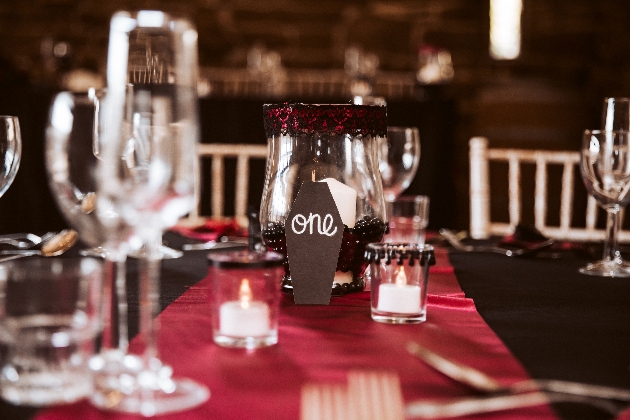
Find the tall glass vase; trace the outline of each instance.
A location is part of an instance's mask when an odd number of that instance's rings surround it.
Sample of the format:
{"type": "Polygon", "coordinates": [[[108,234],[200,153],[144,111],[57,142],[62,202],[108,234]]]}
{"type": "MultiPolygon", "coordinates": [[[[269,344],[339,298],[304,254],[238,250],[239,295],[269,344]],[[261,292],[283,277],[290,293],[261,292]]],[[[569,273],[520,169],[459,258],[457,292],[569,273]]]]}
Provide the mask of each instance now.
{"type": "Polygon", "coordinates": [[[330,279],[332,294],[343,294],[361,290],[365,287],[364,274],[367,264],[364,258],[365,247],[369,243],[381,241],[386,227],[383,188],[378,167],[377,137],[387,135],[386,106],[368,105],[350,105],[279,104],[263,106],[265,132],[268,138],[269,152],[260,216],[263,238],[269,249],[285,255],[285,273],[282,290],[292,294],[291,263],[287,256],[286,233],[287,219],[297,195],[305,181],[327,182],[343,223],[343,235],[334,277],[330,279]]]}

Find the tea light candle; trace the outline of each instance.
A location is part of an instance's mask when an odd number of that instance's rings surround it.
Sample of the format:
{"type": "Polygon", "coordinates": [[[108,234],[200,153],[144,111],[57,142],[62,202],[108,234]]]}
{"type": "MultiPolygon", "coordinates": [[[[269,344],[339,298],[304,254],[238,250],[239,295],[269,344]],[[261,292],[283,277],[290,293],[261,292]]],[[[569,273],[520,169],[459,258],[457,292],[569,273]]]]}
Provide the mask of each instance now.
{"type": "Polygon", "coordinates": [[[233,337],[253,337],[264,336],[269,333],[270,316],[269,307],[266,303],[258,301],[252,301],[252,294],[248,279],[243,279],[239,291],[239,300],[226,302],[221,305],[219,317],[220,329],[221,334],[233,337]]]}
{"type": "Polygon", "coordinates": [[[337,207],[340,216],[344,224],[350,228],[354,227],[356,215],[356,200],[357,194],[356,190],[343,183],[331,178],[325,178],[319,182],[326,182],[328,185],[334,201],[337,207]]]}
{"type": "Polygon", "coordinates": [[[394,313],[407,314],[418,313],[420,310],[420,287],[417,285],[409,285],[406,278],[403,267],[400,267],[394,283],[384,283],[380,284],[377,308],[380,311],[394,313]]]}

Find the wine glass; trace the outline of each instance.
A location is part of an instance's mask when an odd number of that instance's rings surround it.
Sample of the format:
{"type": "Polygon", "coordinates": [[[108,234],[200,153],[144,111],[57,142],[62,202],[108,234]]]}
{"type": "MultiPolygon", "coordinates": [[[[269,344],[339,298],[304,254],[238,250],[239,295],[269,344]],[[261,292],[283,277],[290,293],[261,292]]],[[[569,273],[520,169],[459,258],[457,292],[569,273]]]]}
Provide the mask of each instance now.
{"type": "Polygon", "coordinates": [[[14,180],[20,165],[21,153],[21,149],[22,145],[20,127],[18,117],[14,116],[0,116],[0,124],[2,124],[0,131],[0,159],[2,159],[2,165],[0,165],[0,197],[6,192],[14,180]]]}
{"type": "Polygon", "coordinates": [[[102,362],[116,363],[126,353],[128,344],[126,300],[126,263],[127,247],[136,248],[142,245],[139,238],[131,234],[130,227],[125,228],[129,235],[124,239],[120,235],[110,237],[108,229],[102,224],[96,210],[97,168],[97,159],[93,150],[93,128],[98,102],[98,94],[93,89],[86,93],[59,92],[52,100],[46,131],[46,166],[49,185],[59,209],[68,223],[77,230],[82,241],[92,247],[92,254],[105,257],[107,278],[104,284],[105,288],[103,297],[106,302],[101,347],[99,357],[103,358],[102,362]]]}
{"type": "Polygon", "coordinates": [[[197,33],[190,21],[172,16],[160,11],[140,11],[136,12],[117,12],[111,19],[107,69],[107,91],[101,103],[102,110],[97,199],[97,210],[102,223],[116,236],[122,226],[129,226],[142,238],[145,248],[140,260],[140,331],[144,346],[142,353],[136,357],[127,355],[134,363],[123,366],[124,370],[97,378],[93,403],[103,409],[148,415],[178,411],[200,405],[210,396],[206,387],[189,379],[175,379],[171,377],[171,368],[160,361],[157,348],[157,326],[154,319],[159,312],[160,248],[163,231],[174,224],[194,207],[195,156],[198,128],[196,85],[197,69],[197,33]],[[113,404],[110,397],[113,392],[120,397],[113,404]]]}
{"type": "Polygon", "coordinates": [[[602,129],[606,131],[621,130],[630,131],[630,98],[624,97],[608,97],[604,99],[604,103],[602,111],[602,129]]]}
{"type": "Polygon", "coordinates": [[[617,239],[620,220],[619,211],[630,202],[630,132],[621,130],[612,131],[586,130],[584,134],[581,152],[581,172],[584,183],[589,193],[594,196],[600,206],[607,211],[606,238],[604,244],[603,257],[601,261],[589,264],[578,271],[584,274],[607,277],[630,277],[630,264],[623,260],[617,248],[617,239]]]}
{"type": "Polygon", "coordinates": [[[417,171],[420,157],[420,142],[418,129],[414,127],[387,127],[387,137],[378,137],[378,150],[379,168],[383,184],[385,199],[389,201],[394,200],[409,186],[417,171]]]}

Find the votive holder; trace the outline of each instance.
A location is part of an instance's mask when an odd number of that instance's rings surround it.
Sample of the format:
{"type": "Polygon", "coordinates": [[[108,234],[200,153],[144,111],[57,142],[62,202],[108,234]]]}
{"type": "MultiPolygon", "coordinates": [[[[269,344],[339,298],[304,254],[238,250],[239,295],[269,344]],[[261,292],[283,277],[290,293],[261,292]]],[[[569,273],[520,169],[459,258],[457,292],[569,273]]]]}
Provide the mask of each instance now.
{"type": "Polygon", "coordinates": [[[212,284],[210,296],[212,315],[213,338],[215,343],[224,347],[252,349],[274,345],[278,340],[278,321],[280,289],[284,273],[283,265],[284,256],[274,252],[259,252],[246,250],[237,252],[213,253],[208,254],[209,274],[212,284]]]}
{"type": "Polygon", "coordinates": [[[101,302],[102,280],[102,264],[96,259],[86,258],[80,259],[75,258],[51,259],[25,259],[0,264],[0,397],[14,405],[41,406],[74,402],[83,399],[92,392],[92,374],[88,366],[90,358],[94,355],[96,337],[101,328],[102,320],[101,302]]]}
{"type": "Polygon", "coordinates": [[[432,246],[413,243],[376,243],[367,245],[365,255],[370,264],[371,282],[371,313],[372,319],[378,322],[398,324],[405,324],[420,323],[426,321],[427,287],[429,275],[429,267],[435,263],[434,250],[432,246]]]}

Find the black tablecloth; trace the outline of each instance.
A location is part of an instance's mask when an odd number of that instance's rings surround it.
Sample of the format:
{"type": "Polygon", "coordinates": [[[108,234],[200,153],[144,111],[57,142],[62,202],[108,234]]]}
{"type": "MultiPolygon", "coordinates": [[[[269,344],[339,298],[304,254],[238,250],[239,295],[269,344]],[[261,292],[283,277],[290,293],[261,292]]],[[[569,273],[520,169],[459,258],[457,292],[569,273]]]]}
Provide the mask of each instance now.
{"type": "MultiPolygon", "coordinates": [[[[479,313],[534,378],[559,379],[630,388],[630,279],[613,279],[582,275],[577,271],[588,260],[572,251],[562,251],[557,259],[541,258],[512,258],[491,254],[473,254],[451,253],[450,257],[460,284],[466,295],[474,300],[479,313]]],[[[564,418],[610,418],[602,413],[579,406],[555,405],[564,418]]]]}

